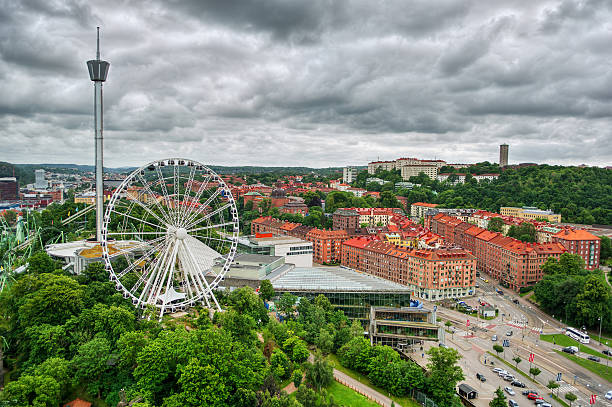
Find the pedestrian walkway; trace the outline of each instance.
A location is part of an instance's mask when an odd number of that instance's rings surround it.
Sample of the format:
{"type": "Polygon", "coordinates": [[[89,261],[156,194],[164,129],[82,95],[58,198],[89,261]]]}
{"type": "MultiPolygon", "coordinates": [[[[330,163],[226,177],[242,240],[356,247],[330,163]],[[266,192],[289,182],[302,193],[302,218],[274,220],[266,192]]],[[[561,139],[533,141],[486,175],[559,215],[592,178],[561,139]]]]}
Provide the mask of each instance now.
{"type": "MultiPolygon", "coordinates": [[[[391,407],[392,400],[388,397],[382,394],[368,386],[342,372],[336,369],[335,368],[333,372],[335,380],[361,394],[371,400],[382,406],[387,407],[391,407]]],[[[396,402],[394,405],[399,406],[396,402]]]]}

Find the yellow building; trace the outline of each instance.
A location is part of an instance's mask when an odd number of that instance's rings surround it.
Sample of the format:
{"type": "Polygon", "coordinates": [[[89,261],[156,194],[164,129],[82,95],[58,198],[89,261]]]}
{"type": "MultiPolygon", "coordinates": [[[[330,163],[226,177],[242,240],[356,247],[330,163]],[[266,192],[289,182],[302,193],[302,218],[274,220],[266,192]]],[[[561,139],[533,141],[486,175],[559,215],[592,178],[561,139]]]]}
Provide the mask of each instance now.
{"type": "Polygon", "coordinates": [[[417,176],[422,172],[430,178],[432,179],[436,179],[438,172],[438,165],[423,165],[417,164],[419,165],[406,165],[401,167],[401,176],[403,180],[408,181],[410,177],[417,176]]]}
{"type": "MultiPolygon", "coordinates": [[[[85,203],[91,205],[95,204],[95,199],[96,199],[94,191],[88,191],[81,194],[79,194],[74,196],[74,203],[78,204],[79,203],[85,203]]],[[[112,194],[105,193],[103,196],[104,196],[104,202],[108,201],[111,198],[112,194]]]]}
{"type": "Polygon", "coordinates": [[[520,218],[533,220],[540,219],[544,219],[549,222],[561,222],[561,214],[555,214],[549,210],[541,210],[535,207],[524,207],[520,208],[516,207],[501,207],[500,212],[502,215],[515,217],[520,218]]]}

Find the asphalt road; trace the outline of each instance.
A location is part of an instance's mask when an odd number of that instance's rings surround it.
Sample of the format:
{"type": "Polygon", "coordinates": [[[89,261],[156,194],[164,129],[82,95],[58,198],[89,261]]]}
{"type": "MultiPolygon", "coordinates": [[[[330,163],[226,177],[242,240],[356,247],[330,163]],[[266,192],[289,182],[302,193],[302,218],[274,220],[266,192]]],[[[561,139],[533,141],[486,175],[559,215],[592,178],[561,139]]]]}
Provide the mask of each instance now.
{"type": "MultiPolygon", "coordinates": [[[[561,399],[568,392],[572,392],[580,398],[572,406],[591,406],[588,402],[591,394],[598,394],[596,406],[612,407],[612,401],[605,400],[603,396],[607,391],[612,390],[612,384],[553,351],[562,347],[538,340],[540,333],[561,333],[564,325],[539,310],[513,292],[503,289],[504,295],[497,294],[494,288],[499,288],[491,278],[481,274],[491,282],[486,283],[479,278],[475,298],[462,299],[468,304],[476,306],[479,298],[497,307],[500,311],[498,317],[490,321],[486,321],[449,309],[438,307],[438,316],[444,321],[449,320],[453,323],[454,335],[446,335],[447,345],[457,348],[463,357],[462,364],[466,378],[465,382],[480,391],[479,398],[476,405],[488,406],[488,402],[492,399],[494,390],[499,386],[503,388],[509,384],[491,371],[492,367],[501,367],[511,373],[530,388],[530,384],[554,406],[559,406],[548,395],[549,391],[543,384],[556,379],[558,372],[562,374],[559,391],[561,399]],[[523,361],[517,366],[524,372],[528,372],[530,367],[529,355],[534,353],[535,359],[533,364],[542,370],[536,382],[525,378],[485,352],[493,352],[491,337],[497,334],[500,346],[503,339],[508,339],[510,346],[504,349],[505,359],[514,365],[511,359],[518,355],[523,361]],[[476,373],[483,373],[488,380],[483,383],[476,379],[476,373]],[[508,331],[512,331],[512,336],[505,336],[508,331]],[[513,303],[513,299],[518,299],[518,304],[513,303]],[[470,326],[465,325],[469,318],[470,326]],[[492,360],[495,366],[489,365],[492,360]]],[[[526,397],[520,394],[523,389],[515,388],[516,396],[505,395],[518,402],[519,406],[534,405],[526,397]]],[[[601,352],[599,345],[591,346],[601,352]]]]}

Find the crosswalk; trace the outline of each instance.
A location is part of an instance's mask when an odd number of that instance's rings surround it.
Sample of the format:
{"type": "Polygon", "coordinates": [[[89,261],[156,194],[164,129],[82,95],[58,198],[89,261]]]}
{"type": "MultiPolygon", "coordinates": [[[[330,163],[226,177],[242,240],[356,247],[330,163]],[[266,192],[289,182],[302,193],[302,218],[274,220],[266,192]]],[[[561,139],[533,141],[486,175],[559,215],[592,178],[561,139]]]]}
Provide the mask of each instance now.
{"type": "Polygon", "coordinates": [[[572,385],[568,383],[564,382],[563,382],[559,388],[557,389],[558,391],[563,393],[572,392],[574,393],[577,392],[577,389],[572,385]]]}

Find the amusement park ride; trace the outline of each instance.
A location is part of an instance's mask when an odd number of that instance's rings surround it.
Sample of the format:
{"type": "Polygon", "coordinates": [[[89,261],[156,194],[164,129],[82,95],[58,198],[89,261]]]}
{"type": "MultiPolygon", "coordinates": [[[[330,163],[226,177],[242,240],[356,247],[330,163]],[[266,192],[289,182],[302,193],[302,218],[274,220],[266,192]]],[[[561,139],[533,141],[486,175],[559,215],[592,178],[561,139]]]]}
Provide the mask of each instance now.
{"type": "MultiPolygon", "coordinates": [[[[103,128],[102,83],[106,80],[110,63],[100,60],[98,28],[97,58],[87,62],[90,77],[95,86],[94,101],[96,168],[96,203],[62,220],[63,226],[95,210],[96,218],[96,238],[86,241],[53,244],[53,249],[60,247],[72,259],[73,271],[78,273],[82,265],[95,261],[102,261],[110,280],[126,299],[130,299],[135,307],[142,309],[157,309],[160,318],[166,313],[175,312],[201,303],[210,309],[222,310],[213,293],[229,270],[236,253],[239,228],[238,211],[233,196],[224,181],[208,167],[194,160],[182,158],[170,158],[151,162],[130,173],[114,192],[104,211],[103,194],[103,128]]],[[[41,231],[26,211],[26,218],[20,217],[15,226],[10,226],[4,221],[1,226],[0,253],[4,252],[0,288],[9,283],[13,274],[26,269],[28,259],[36,247],[42,247],[41,231]]],[[[45,242],[50,253],[49,243],[56,243],[64,237],[59,235],[55,242],[45,242]]]]}

